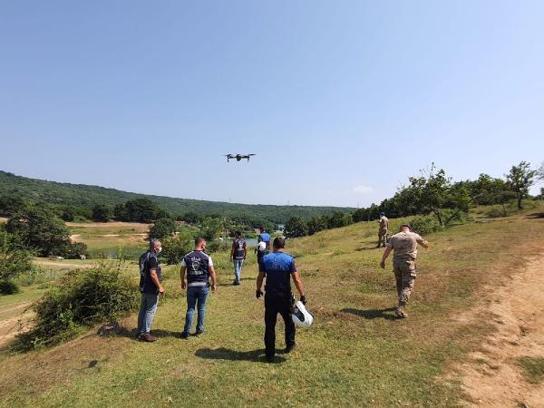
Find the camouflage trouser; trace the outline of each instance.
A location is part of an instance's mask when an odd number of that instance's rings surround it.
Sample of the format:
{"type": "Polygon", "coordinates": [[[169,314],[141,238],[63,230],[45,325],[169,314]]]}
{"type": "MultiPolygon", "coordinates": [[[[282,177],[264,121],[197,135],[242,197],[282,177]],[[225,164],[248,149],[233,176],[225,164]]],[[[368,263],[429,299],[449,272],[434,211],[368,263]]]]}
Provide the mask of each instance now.
{"type": "Polygon", "coordinates": [[[396,282],[397,291],[399,303],[399,306],[403,306],[407,303],[410,296],[414,288],[416,276],[416,266],[415,261],[394,261],[393,265],[396,282]]]}
{"type": "Polygon", "coordinates": [[[387,230],[383,231],[379,231],[378,234],[378,248],[381,246],[385,247],[386,246],[387,236],[387,230]]]}

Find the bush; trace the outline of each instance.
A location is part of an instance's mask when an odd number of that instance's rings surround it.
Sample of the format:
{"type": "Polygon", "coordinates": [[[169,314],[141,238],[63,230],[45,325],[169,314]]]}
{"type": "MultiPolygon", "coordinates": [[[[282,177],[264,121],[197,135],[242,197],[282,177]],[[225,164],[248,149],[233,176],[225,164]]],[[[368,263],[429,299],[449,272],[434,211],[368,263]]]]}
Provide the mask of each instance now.
{"type": "Polygon", "coordinates": [[[108,207],[104,205],[100,204],[98,204],[93,207],[92,212],[92,219],[97,222],[105,222],[109,221],[112,217],[112,210],[108,207]]]}
{"type": "Polygon", "coordinates": [[[194,237],[190,232],[186,230],[181,230],[176,237],[165,238],[162,242],[163,251],[161,253],[161,258],[165,259],[166,263],[170,265],[174,264],[178,264],[182,261],[183,256],[192,250],[194,245],[194,237]]]}
{"type": "Polygon", "coordinates": [[[75,270],[66,275],[62,281],[43,296],[33,307],[36,313],[34,328],[29,331],[19,335],[14,347],[19,350],[28,350],[43,346],[54,345],[72,337],[85,327],[102,322],[111,322],[117,320],[120,316],[137,308],[138,302],[138,292],[136,283],[123,273],[123,264],[119,262],[114,265],[104,263],[92,269],[86,270],[75,270]]]}
{"type": "Polygon", "coordinates": [[[170,218],[162,218],[157,220],[151,228],[149,232],[149,238],[153,238],[162,239],[173,235],[176,230],[176,224],[174,220],[170,218]]]}
{"type": "Polygon", "coordinates": [[[0,294],[7,295],[14,294],[19,292],[19,287],[12,281],[8,281],[0,280],[0,294]]]}
{"type": "Polygon", "coordinates": [[[435,216],[419,216],[414,218],[410,222],[411,228],[412,226],[413,231],[421,235],[430,234],[430,233],[438,231],[442,229],[435,216]]]}
{"type": "Polygon", "coordinates": [[[288,238],[302,237],[308,234],[308,226],[302,218],[298,217],[291,217],[285,225],[285,236],[288,238]]]}
{"type": "Polygon", "coordinates": [[[31,253],[19,247],[19,243],[15,236],[8,233],[2,229],[0,229],[0,294],[12,294],[18,291],[17,285],[13,281],[17,276],[26,271],[31,269],[31,253]]]}
{"type": "Polygon", "coordinates": [[[80,259],[83,257],[88,258],[89,254],[88,255],[87,244],[80,242],[73,243],[68,243],[65,247],[62,256],[67,259],[80,259]]]}

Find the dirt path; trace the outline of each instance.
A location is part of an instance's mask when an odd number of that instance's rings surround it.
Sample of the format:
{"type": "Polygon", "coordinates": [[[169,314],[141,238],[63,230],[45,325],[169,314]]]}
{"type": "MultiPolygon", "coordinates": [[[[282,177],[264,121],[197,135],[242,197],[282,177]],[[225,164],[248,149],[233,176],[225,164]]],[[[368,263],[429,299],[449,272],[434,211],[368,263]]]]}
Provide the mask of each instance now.
{"type": "Polygon", "coordinates": [[[544,357],[544,254],[532,259],[524,271],[516,275],[505,285],[491,291],[488,299],[465,316],[460,317],[461,321],[469,322],[476,319],[490,319],[495,330],[484,339],[479,351],[471,353],[467,362],[454,369],[461,374],[462,387],[466,394],[465,405],[483,407],[544,407],[544,382],[537,385],[527,383],[518,364],[518,359],[525,356],[536,357],[544,357]]]}
{"type": "Polygon", "coordinates": [[[24,302],[4,308],[0,310],[0,350],[6,347],[9,343],[17,334],[22,324],[29,321],[33,317],[33,312],[29,310],[31,302],[24,302]],[[11,315],[16,314],[4,319],[5,314],[11,315]]]}

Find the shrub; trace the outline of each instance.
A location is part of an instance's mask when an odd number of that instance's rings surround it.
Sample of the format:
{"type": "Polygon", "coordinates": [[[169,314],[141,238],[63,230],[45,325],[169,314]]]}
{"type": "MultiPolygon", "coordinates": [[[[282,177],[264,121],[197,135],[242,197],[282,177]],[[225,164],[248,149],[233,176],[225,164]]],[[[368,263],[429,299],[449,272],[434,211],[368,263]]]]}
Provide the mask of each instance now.
{"type": "Polygon", "coordinates": [[[136,283],[123,273],[123,264],[120,262],[115,265],[104,263],[92,269],[86,270],[75,270],[66,275],[60,283],[48,291],[33,307],[36,313],[34,326],[30,331],[20,334],[14,348],[20,350],[28,350],[43,346],[48,346],[56,344],[72,337],[86,326],[102,322],[111,322],[116,320],[125,313],[136,309],[138,301],[138,292],[136,283]]]}
{"type": "Polygon", "coordinates": [[[74,243],[67,243],[62,254],[62,256],[68,259],[81,259],[83,255],[86,259],[89,256],[86,244],[81,242],[76,242],[74,243]]]}
{"type": "Polygon", "coordinates": [[[497,218],[504,217],[508,216],[508,212],[504,206],[504,208],[495,206],[493,207],[492,207],[486,211],[485,211],[484,215],[489,218],[497,218]]]}
{"type": "Polygon", "coordinates": [[[2,229],[0,229],[0,294],[12,294],[18,291],[17,285],[12,281],[20,274],[31,269],[31,253],[20,248],[16,237],[8,233],[2,229]]]}
{"type": "Polygon", "coordinates": [[[190,232],[186,230],[181,230],[176,237],[165,238],[162,242],[163,251],[161,253],[161,257],[165,260],[167,264],[171,265],[180,263],[184,255],[191,251],[194,245],[194,237],[190,232]]]}
{"type": "Polygon", "coordinates": [[[157,220],[151,228],[149,232],[149,238],[153,238],[162,239],[173,235],[176,230],[176,224],[174,220],[170,218],[162,218],[157,220]]]}
{"type": "Polygon", "coordinates": [[[441,230],[444,227],[441,227],[437,220],[435,216],[419,216],[414,218],[409,222],[415,232],[422,235],[427,234],[441,230]]]}
{"type": "Polygon", "coordinates": [[[93,207],[92,212],[92,219],[97,222],[105,222],[109,221],[112,217],[112,210],[108,207],[104,205],[100,204],[98,204],[93,207]]]}
{"type": "Polygon", "coordinates": [[[289,238],[301,237],[308,234],[308,226],[302,218],[298,217],[291,217],[287,222],[285,226],[285,236],[289,238]]]}

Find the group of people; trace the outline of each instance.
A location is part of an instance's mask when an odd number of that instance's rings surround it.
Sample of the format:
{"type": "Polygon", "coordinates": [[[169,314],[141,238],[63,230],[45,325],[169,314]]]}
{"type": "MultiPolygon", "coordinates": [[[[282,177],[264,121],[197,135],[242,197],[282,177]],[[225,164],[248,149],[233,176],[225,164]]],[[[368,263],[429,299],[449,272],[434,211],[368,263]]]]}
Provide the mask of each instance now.
{"type": "MultiPolygon", "coordinates": [[[[273,361],[276,352],[275,341],[275,328],[278,314],[282,315],[285,325],[285,353],[291,352],[295,346],[295,326],[291,316],[294,300],[291,288],[291,278],[292,278],[302,303],[306,303],[304,288],[293,257],[285,252],[285,237],[275,237],[270,251],[271,236],[261,227],[258,239],[257,256],[259,271],[257,279],[256,294],[257,299],[264,295],[265,313],[265,352],[267,361],[273,361]],[[263,293],[263,282],[266,280],[263,293]]],[[[206,309],[206,302],[210,288],[215,293],[217,286],[217,278],[212,259],[206,252],[206,239],[199,237],[195,239],[194,250],[185,255],[181,261],[180,274],[181,290],[187,290],[187,309],[184,327],[180,337],[184,339],[189,338],[195,312],[197,312],[197,319],[195,336],[203,335],[206,309]]],[[[151,240],[149,250],[140,257],[140,290],[142,294],[140,310],[138,317],[138,339],[147,342],[153,342],[158,339],[151,335],[151,326],[157,309],[160,296],[165,291],[162,285],[162,273],[158,256],[163,248],[159,240],[151,240]]],[[[236,231],[231,250],[231,257],[233,261],[235,277],[233,284],[240,285],[242,265],[247,255],[247,245],[240,232],[236,231]]]]}
{"type": "MultiPolygon", "coordinates": [[[[291,352],[295,346],[295,326],[291,317],[294,301],[291,286],[292,279],[300,297],[301,303],[306,304],[304,287],[293,257],[285,252],[285,238],[279,236],[273,240],[271,249],[269,234],[261,226],[256,251],[259,271],[256,283],[256,299],[264,296],[265,314],[265,333],[264,337],[266,360],[273,361],[276,352],[275,341],[275,329],[278,313],[283,318],[285,325],[285,353],[291,352]]],[[[417,249],[418,244],[428,249],[428,243],[407,224],[403,224],[397,234],[389,237],[389,222],[385,214],[381,212],[379,221],[378,238],[378,248],[383,245],[385,249],[380,264],[381,268],[385,268],[385,262],[393,251],[393,267],[396,283],[398,302],[395,313],[398,318],[407,318],[406,305],[415,285],[417,249]]],[[[217,278],[212,259],[206,252],[206,240],[200,237],[195,240],[194,250],[185,255],[181,261],[180,274],[181,290],[187,290],[187,309],[185,323],[181,336],[184,340],[189,338],[195,312],[198,314],[195,335],[203,335],[206,309],[206,302],[210,288],[214,292],[217,287],[217,278]]],[[[149,250],[140,257],[140,276],[141,305],[138,317],[138,339],[151,343],[157,340],[150,332],[153,319],[156,312],[160,295],[165,292],[162,283],[162,274],[158,256],[162,250],[161,241],[151,240],[149,250]]],[[[234,278],[233,285],[240,285],[243,263],[247,256],[247,244],[240,232],[236,232],[231,249],[231,256],[234,268],[234,278]]]]}

